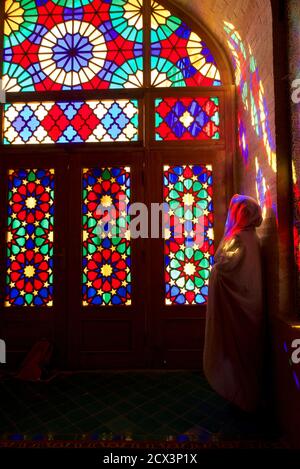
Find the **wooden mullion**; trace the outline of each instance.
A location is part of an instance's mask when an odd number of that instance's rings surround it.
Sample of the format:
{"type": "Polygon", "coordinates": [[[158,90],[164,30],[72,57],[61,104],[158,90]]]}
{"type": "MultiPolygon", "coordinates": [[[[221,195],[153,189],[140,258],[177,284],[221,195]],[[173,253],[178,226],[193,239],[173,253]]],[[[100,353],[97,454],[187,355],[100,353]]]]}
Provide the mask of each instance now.
{"type": "Polygon", "coordinates": [[[228,87],[219,86],[217,87],[181,87],[183,88],[171,87],[166,88],[164,87],[159,87],[151,88],[148,92],[151,96],[156,97],[176,97],[181,98],[186,96],[195,97],[193,96],[202,97],[200,96],[218,97],[223,96],[225,92],[228,87]]]}
{"type": "MultiPolygon", "coordinates": [[[[3,61],[4,43],[4,29],[5,11],[5,2],[4,0],[0,2],[0,52],[1,62],[4,62],[3,61]]],[[[1,64],[1,76],[2,74],[2,63],[1,64]]]]}
{"type": "Polygon", "coordinates": [[[46,92],[25,92],[7,93],[7,102],[11,103],[20,102],[32,102],[59,101],[80,101],[97,100],[110,99],[114,100],[121,99],[138,99],[142,97],[144,93],[143,88],[137,88],[135,89],[123,89],[117,90],[113,89],[97,90],[52,91],[46,92]]]}
{"type": "Polygon", "coordinates": [[[0,264],[2,267],[0,270],[0,311],[3,312],[4,310],[4,301],[6,285],[6,244],[7,222],[7,207],[8,195],[7,176],[7,172],[6,168],[2,165],[0,165],[0,208],[1,206],[0,215],[0,264]]]}
{"type": "MultiPolygon", "coordinates": [[[[151,122],[151,113],[150,115],[151,100],[149,92],[151,85],[151,19],[151,0],[144,0],[143,6],[144,32],[144,84],[145,94],[143,104],[143,115],[144,127],[143,132],[144,140],[146,148],[148,148],[151,140],[150,130],[151,122]]],[[[147,151],[145,155],[147,161],[147,151]]]]}
{"type": "Polygon", "coordinates": [[[144,0],[143,6],[144,38],[144,88],[148,89],[151,85],[151,62],[150,64],[151,58],[151,0],[144,0]]]}
{"type": "MultiPolygon", "coordinates": [[[[0,64],[1,64],[0,77],[2,80],[3,72],[3,65],[4,43],[4,30],[5,8],[5,2],[4,0],[0,2],[0,64]]],[[[1,142],[3,137],[4,121],[4,103],[0,103],[0,134],[1,142]]]]}

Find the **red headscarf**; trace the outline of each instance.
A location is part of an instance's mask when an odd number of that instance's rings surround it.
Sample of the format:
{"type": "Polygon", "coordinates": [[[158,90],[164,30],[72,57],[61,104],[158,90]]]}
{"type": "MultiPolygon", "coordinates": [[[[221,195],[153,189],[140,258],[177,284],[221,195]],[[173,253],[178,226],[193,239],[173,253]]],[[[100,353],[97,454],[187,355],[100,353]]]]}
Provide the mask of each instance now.
{"type": "Polygon", "coordinates": [[[260,226],[263,220],[261,207],[259,205],[256,200],[251,197],[237,194],[232,197],[229,208],[225,229],[225,238],[229,239],[233,237],[241,231],[249,230],[254,228],[260,226]]]}

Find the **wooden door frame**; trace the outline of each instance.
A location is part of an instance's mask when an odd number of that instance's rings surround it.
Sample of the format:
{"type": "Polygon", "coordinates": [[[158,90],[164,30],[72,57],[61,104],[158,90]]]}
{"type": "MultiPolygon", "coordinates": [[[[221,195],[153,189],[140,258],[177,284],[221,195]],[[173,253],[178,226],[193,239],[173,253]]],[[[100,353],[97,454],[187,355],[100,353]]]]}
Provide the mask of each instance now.
{"type": "MultiPolygon", "coordinates": [[[[54,303],[52,307],[19,307],[15,306],[5,307],[2,300],[0,304],[1,330],[3,336],[7,342],[7,347],[11,366],[18,366],[20,358],[29,351],[27,347],[14,345],[17,338],[26,340],[23,327],[28,328],[36,332],[33,341],[46,337],[56,343],[55,352],[57,360],[63,366],[67,366],[66,355],[66,316],[60,312],[66,308],[66,299],[58,285],[65,283],[66,273],[66,267],[63,254],[66,236],[63,220],[64,215],[63,210],[64,185],[67,181],[66,162],[65,155],[46,151],[34,155],[17,150],[13,158],[3,158],[0,170],[0,189],[1,197],[0,202],[5,209],[1,213],[0,217],[1,229],[1,242],[0,261],[2,266],[6,266],[7,203],[8,189],[8,169],[55,169],[54,190],[55,195],[54,204],[54,238],[55,242],[53,259],[54,263],[53,269],[54,287],[54,303]]],[[[6,284],[6,267],[2,267],[0,271],[0,289],[4,293],[6,284]]],[[[32,346],[34,342],[27,345],[32,346]]]]}
{"type": "Polygon", "coordinates": [[[145,285],[141,280],[140,272],[144,261],[145,251],[144,240],[131,240],[132,254],[132,298],[133,304],[129,306],[102,306],[98,307],[92,306],[85,307],[81,306],[81,277],[82,269],[81,264],[82,218],[82,189],[82,174],[81,167],[107,167],[130,166],[131,170],[131,202],[144,201],[142,178],[142,169],[144,157],[144,151],[128,147],[121,152],[110,147],[105,150],[95,152],[92,147],[79,150],[72,154],[71,169],[71,207],[68,215],[70,230],[73,225],[75,232],[69,237],[70,241],[69,249],[72,254],[69,259],[69,284],[68,288],[69,294],[68,298],[69,310],[69,338],[68,361],[72,369],[82,368],[83,359],[90,363],[89,368],[106,368],[123,367],[141,368],[145,367],[144,347],[145,335],[145,317],[143,309],[143,302],[145,285]],[[85,325],[94,323],[96,328],[100,323],[107,324],[112,321],[128,323],[132,341],[132,350],[97,349],[82,349],[83,338],[81,334],[85,325]]]}
{"type": "MultiPolygon", "coordinates": [[[[166,306],[164,302],[165,296],[165,280],[164,239],[152,239],[151,244],[152,254],[151,258],[149,283],[152,287],[153,294],[149,301],[148,328],[151,333],[148,339],[151,345],[152,355],[151,364],[156,368],[174,367],[172,360],[168,363],[166,345],[163,337],[168,321],[182,321],[186,320],[204,323],[202,327],[204,332],[206,312],[206,305],[181,305],[166,306]]],[[[226,218],[227,207],[226,200],[226,178],[225,151],[211,148],[210,150],[191,150],[183,149],[179,152],[174,149],[170,150],[164,149],[151,151],[152,159],[151,182],[154,194],[154,202],[161,204],[163,200],[163,165],[171,165],[211,165],[213,174],[213,192],[215,249],[223,236],[223,231],[226,218]]],[[[184,363],[189,363],[188,367],[195,368],[193,357],[195,350],[173,350],[173,354],[179,358],[177,367],[184,363]]],[[[202,347],[203,343],[199,343],[199,369],[201,360],[202,347]]]]}

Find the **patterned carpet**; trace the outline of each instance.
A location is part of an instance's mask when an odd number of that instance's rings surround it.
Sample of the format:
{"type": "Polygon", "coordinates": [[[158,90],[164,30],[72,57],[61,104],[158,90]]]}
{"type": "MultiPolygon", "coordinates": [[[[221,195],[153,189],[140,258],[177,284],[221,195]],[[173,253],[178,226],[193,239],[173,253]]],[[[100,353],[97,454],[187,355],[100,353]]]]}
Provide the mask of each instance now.
{"type": "Polygon", "coordinates": [[[198,442],[202,444],[231,441],[241,442],[252,441],[269,446],[281,446],[281,436],[273,422],[266,418],[252,419],[233,413],[230,405],[212,391],[202,375],[195,372],[103,372],[91,373],[61,374],[49,382],[29,383],[7,378],[0,380],[0,440],[13,442],[24,441],[56,441],[60,440],[144,442],[148,441],[175,442],[198,442]]]}

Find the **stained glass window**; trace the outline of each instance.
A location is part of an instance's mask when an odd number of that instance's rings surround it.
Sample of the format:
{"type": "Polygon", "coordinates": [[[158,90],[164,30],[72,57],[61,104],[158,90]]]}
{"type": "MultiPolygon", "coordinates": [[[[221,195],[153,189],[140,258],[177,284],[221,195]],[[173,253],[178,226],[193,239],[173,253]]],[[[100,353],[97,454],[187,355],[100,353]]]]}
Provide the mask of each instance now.
{"type": "Polygon", "coordinates": [[[180,140],[216,140],[220,139],[220,133],[219,98],[206,98],[202,97],[198,98],[178,98],[168,97],[166,98],[160,98],[155,100],[155,128],[156,132],[155,137],[156,141],[180,140]]]}
{"type": "Polygon", "coordinates": [[[143,20],[140,0],[6,0],[4,48],[4,84],[7,91],[36,91],[84,89],[133,88],[143,86],[143,20]]]}
{"type": "Polygon", "coordinates": [[[211,267],[214,261],[213,204],[212,200],[213,180],[211,166],[207,165],[185,165],[181,166],[164,166],[164,200],[168,208],[164,213],[169,227],[166,231],[165,240],[165,271],[166,293],[165,301],[167,305],[185,305],[206,304],[208,292],[208,281],[211,267]]]}
{"type": "MultiPolygon", "coordinates": [[[[143,86],[144,56],[143,43],[144,39],[143,22],[143,0],[5,0],[5,9],[3,83],[7,91],[87,90],[113,88],[135,88],[143,86]]],[[[154,0],[151,6],[151,61],[152,85],[156,87],[217,86],[221,84],[220,75],[214,58],[206,43],[180,19],[154,0]]]]}
{"type": "Polygon", "coordinates": [[[39,102],[4,104],[4,144],[15,144],[62,143],[132,141],[138,141],[138,100],[105,100],[101,101],[61,102],[39,102]]]}
{"type": "Polygon", "coordinates": [[[198,86],[217,86],[221,85],[220,75],[214,58],[210,50],[202,39],[194,32],[182,21],[158,3],[153,0],[152,5],[151,30],[151,61],[152,85],[156,87],[175,87],[198,86]]]}
{"type": "MultiPolygon", "coordinates": [[[[139,108],[145,93],[126,91],[117,96],[118,90],[141,88],[146,85],[158,88],[167,87],[217,87],[221,85],[220,73],[211,51],[202,38],[174,14],[153,0],[5,0],[2,84],[8,95],[8,101],[3,107],[3,141],[4,145],[109,142],[136,142],[142,133],[139,127],[139,108]],[[16,92],[32,92],[32,96],[16,103],[9,95],[16,92]],[[115,89],[113,96],[105,89],[115,89]],[[97,89],[101,94],[87,93],[97,89]],[[148,31],[144,32],[144,17],[148,31]],[[145,56],[149,62],[145,66],[145,56]]],[[[131,186],[130,168],[120,166],[83,169],[83,196],[82,299],[83,305],[105,305],[114,306],[131,304],[131,248],[128,210],[131,186]],[[108,221],[99,211],[99,206],[117,211],[108,221]]],[[[9,172],[9,210],[7,240],[8,257],[6,305],[29,306],[51,306],[53,302],[53,250],[54,170],[20,169],[9,172]]],[[[165,243],[166,265],[166,304],[202,304],[206,302],[209,270],[213,259],[212,169],[208,166],[179,166],[165,168],[164,183],[165,197],[176,220],[170,229],[165,243]],[[206,221],[203,230],[204,241],[201,245],[192,239],[198,214],[206,221]],[[181,239],[175,236],[180,226],[185,229],[181,239]]],[[[155,98],[155,141],[200,140],[220,140],[220,118],[219,99],[214,97],[155,98]]]]}
{"type": "Polygon", "coordinates": [[[7,250],[7,264],[6,297],[5,306],[52,306],[53,300],[53,234],[54,212],[54,170],[36,169],[19,169],[9,171],[7,250]]]}
{"type": "Polygon", "coordinates": [[[131,257],[129,223],[128,213],[130,198],[130,167],[107,167],[105,168],[83,169],[83,306],[94,305],[98,306],[113,305],[131,305],[131,257]]]}

